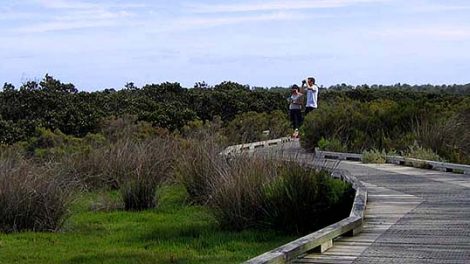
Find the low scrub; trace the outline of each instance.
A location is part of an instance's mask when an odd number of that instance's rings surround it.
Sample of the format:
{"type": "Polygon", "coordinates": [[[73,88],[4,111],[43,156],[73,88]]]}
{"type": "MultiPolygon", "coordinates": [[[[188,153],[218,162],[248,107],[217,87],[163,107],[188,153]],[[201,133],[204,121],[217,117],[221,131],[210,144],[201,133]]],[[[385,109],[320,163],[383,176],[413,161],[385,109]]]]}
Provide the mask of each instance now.
{"type": "Polygon", "coordinates": [[[270,139],[288,136],[291,132],[290,123],[285,113],[281,111],[274,111],[271,113],[263,113],[249,112],[238,115],[229,123],[225,129],[225,133],[228,139],[231,144],[236,144],[253,142],[270,139]]]}
{"type": "Polygon", "coordinates": [[[387,154],[386,154],[385,150],[379,151],[381,150],[373,149],[371,150],[362,152],[362,162],[365,163],[371,163],[382,164],[386,162],[386,158],[387,154]]]}
{"type": "Polygon", "coordinates": [[[438,161],[442,161],[442,159],[440,156],[430,149],[422,147],[418,145],[413,145],[408,148],[408,149],[404,154],[405,157],[418,159],[425,160],[438,161]]]}
{"type": "Polygon", "coordinates": [[[320,150],[338,152],[347,152],[347,147],[344,145],[342,143],[339,139],[335,138],[330,139],[326,139],[322,137],[319,141],[318,143],[318,147],[320,150]]]}

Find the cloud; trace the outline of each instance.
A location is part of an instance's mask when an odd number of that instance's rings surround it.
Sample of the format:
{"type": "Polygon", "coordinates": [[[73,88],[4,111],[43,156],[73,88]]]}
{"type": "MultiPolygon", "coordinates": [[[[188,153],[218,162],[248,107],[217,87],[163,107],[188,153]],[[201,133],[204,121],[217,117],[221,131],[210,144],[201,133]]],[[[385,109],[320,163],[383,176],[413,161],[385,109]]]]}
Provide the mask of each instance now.
{"type": "Polygon", "coordinates": [[[409,11],[414,12],[438,12],[459,11],[465,11],[470,9],[470,5],[468,3],[466,4],[454,4],[448,3],[444,4],[432,3],[416,3],[415,5],[408,9],[409,11]]]}
{"type": "Polygon", "coordinates": [[[83,29],[88,28],[109,27],[114,26],[118,24],[113,21],[97,20],[92,20],[90,21],[64,21],[48,22],[31,25],[18,28],[14,31],[21,33],[42,33],[54,31],[61,31],[83,29]]]}
{"type": "Polygon", "coordinates": [[[438,40],[452,41],[459,40],[463,40],[470,39],[470,27],[455,27],[431,26],[429,27],[403,28],[387,28],[373,33],[381,37],[396,39],[394,38],[423,38],[427,39],[432,38],[438,40]]]}
{"type": "Polygon", "coordinates": [[[146,6],[143,4],[135,3],[131,4],[127,4],[111,3],[103,1],[95,2],[90,2],[75,0],[34,0],[44,8],[55,9],[83,10],[90,10],[98,8],[98,9],[117,8],[141,8],[146,6]]]}
{"type": "Polygon", "coordinates": [[[193,28],[208,27],[224,25],[236,24],[250,22],[274,21],[297,20],[303,19],[307,17],[298,14],[286,12],[277,12],[275,13],[252,16],[242,16],[220,17],[198,17],[184,18],[176,21],[166,29],[175,30],[180,30],[193,28]]]}
{"type": "Polygon", "coordinates": [[[31,19],[38,18],[41,16],[36,13],[32,12],[24,12],[8,11],[2,12],[0,9],[0,21],[11,20],[27,20],[31,19]]]}
{"type": "Polygon", "coordinates": [[[187,8],[192,12],[199,13],[220,13],[247,12],[264,11],[287,10],[315,9],[324,8],[334,8],[343,7],[365,3],[373,3],[384,2],[388,0],[308,0],[292,0],[290,1],[269,1],[254,3],[225,4],[214,5],[202,4],[187,4],[187,8]]]}
{"type": "Polygon", "coordinates": [[[144,5],[138,4],[119,4],[102,1],[95,3],[81,1],[61,0],[31,0],[36,4],[36,8],[26,12],[7,13],[3,20],[20,20],[27,23],[22,23],[17,26],[7,29],[11,32],[23,34],[26,33],[42,33],[54,31],[62,31],[82,29],[109,27],[123,25],[127,22],[129,18],[135,16],[134,9],[144,5]],[[58,9],[53,12],[43,12],[43,8],[50,9],[58,9]],[[41,9],[37,10],[37,4],[41,9]]]}

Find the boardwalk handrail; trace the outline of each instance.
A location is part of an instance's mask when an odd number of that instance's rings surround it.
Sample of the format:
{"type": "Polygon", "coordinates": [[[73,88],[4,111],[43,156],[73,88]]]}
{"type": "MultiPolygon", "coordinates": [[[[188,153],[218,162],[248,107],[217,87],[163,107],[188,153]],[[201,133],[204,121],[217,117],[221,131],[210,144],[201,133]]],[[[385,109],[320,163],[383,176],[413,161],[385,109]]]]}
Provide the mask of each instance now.
{"type": "Polygon", "coordinates": [[[277,145],[282,144],[288,142],[292,140],[290,137],[284,137],[282,138],[281,138],[270,140],[256,142],[243,144],[240,144],[227,147],[222,153],[222,154],[229,155],[235,153],[239,153],[245,151],[252,151],[258,148],[268,147],[277,145]]]}
{"type": "MultiPolygon", "coordinates": [[[[468,174],[470,175],[470,165],[457,164],[453,163],[442,162],[426,160],[399,156],[386,155],[386,162],[399,165],[411,165],[415,164],[421,167],[427,168],[440,171],[447,172],[454,172],[468,174]]],[[[349,160],[362,161],[362,154],[350,153],[335,152],[329,151],[322,151],[316,150],[315,155],[320,158],[336,159],[343,160],[349,160]]]]}
{"type": "MultiPolygon", "coordinates": [[[[364,185],[347,171],[341,170],[334,170],[331,174],[332,177],[337,178],[350,183],[355,191],[355,196],[349,217],[310,234],[293,241],[270,251],[251,259],[246,262],[251,264],[272,263],[285,263],[303,254],[312,250],[317,249],[322,252],[333,246],[333,239],[343,235],[356,235],[362,231],[363,222],[367,199],[367,191],[364,185]]],[[[281,144],[290,141],[290,137],[278,139],[233,146],[226,148],[223,153],[227,155],[244,151],[251,151],[257,148],[264,147],[268,147],[275,144],[281,144]]]]}

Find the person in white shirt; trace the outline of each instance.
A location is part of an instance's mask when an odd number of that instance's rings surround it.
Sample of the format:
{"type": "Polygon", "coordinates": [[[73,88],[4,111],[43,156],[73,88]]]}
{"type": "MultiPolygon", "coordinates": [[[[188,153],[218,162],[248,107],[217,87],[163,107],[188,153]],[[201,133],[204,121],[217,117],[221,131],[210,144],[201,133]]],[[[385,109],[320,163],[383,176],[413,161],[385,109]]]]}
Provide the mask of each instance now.
{"type": "Polygon", "coordinates": [[[319,88],[318,87],[315,83],[315,78],[311,77],[306,78],[308,79],[302,81],[302,87],[304,92],[302,93],[306,94],[306,100],[305,115],[306,115],[313,110],[317,108],[318,96],[318,92],[319,88]]]}

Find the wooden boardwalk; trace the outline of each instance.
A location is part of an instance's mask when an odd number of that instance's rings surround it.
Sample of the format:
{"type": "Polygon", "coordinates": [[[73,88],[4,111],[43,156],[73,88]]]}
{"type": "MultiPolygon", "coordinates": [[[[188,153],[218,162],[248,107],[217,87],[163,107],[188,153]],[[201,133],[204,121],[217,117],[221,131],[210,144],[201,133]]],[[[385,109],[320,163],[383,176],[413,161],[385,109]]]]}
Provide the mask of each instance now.
{"type": "Polygon", "coordinates": [[[419,205],[423,200],[417,197],[370,184],[365,184],[368,191],[368,201],[365,215],[364,230],[359,236],[349,237],[343,237],[333,242],[335,246],[322,254],[307,254],[294,263],[330,263],[347,264],[352,263],[386,231],[393,225],[397,223],[399,219],[419,205]]]}
{"type": "MultiPolygon", "coordinates": [[[[388,164],[363,164],[356,162],[342,161],[339,167],[348,171],[364,183],[368,190],[369,195],[365,217],[364,231],[356,237],[341,237],[334,241],[334,246],[323,254],[315,253],[306,254],[293,262],[296,263],[384,263],[470,263],[470,175],[457,174],[406,167],[388,164]]],[[[304,156],[304,160],[309,160],[308,154],[302,154],[297,143],[290,143],[292,146],[284,146],[284,151],[294,153],[298,157],[304,156]]]]}

